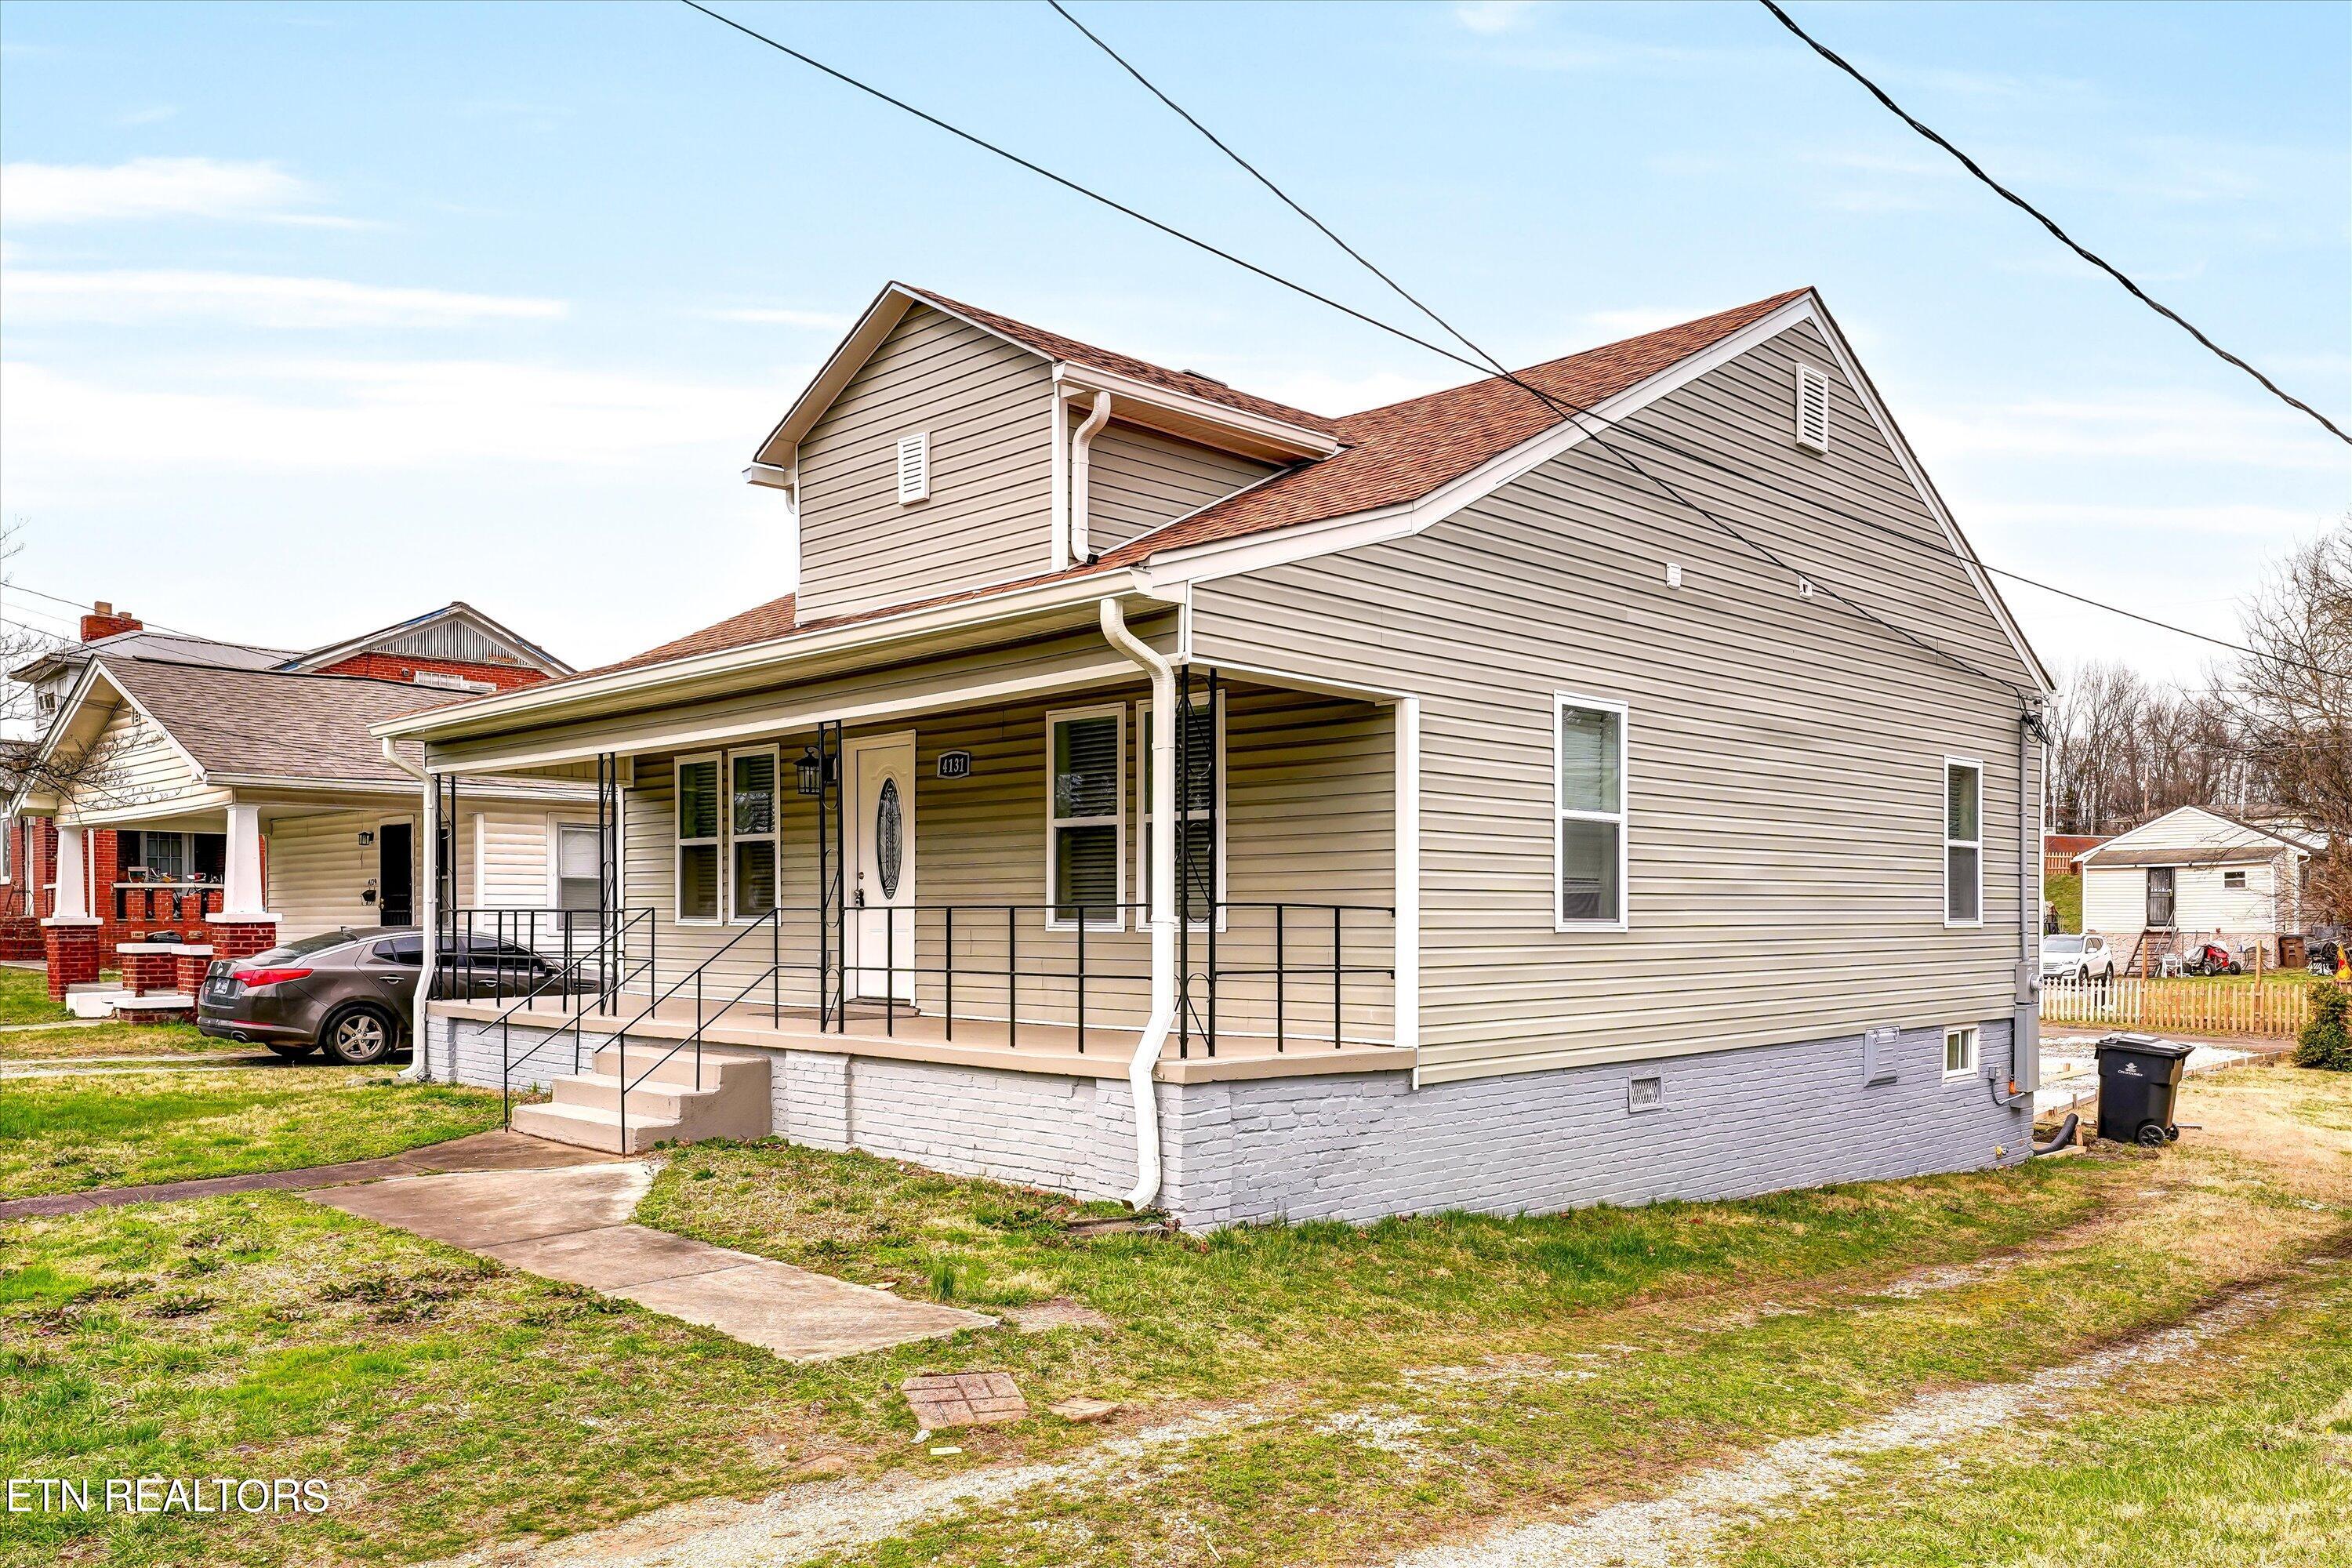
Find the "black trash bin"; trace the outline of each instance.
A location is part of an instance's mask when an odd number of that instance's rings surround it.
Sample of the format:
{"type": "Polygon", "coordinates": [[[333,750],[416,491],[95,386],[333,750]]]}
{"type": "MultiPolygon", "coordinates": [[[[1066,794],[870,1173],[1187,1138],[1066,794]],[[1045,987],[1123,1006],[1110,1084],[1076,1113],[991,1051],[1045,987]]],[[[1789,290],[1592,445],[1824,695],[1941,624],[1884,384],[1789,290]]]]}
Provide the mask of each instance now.
{"type": "Polygon", "coordinates": [[[2100,1138],[2158,1148],[2179,1136],[2173,1116],[2176,1095],[2191,1047],[2137,1034],[2117,1033],[2102,1038],[2095,1047],[2100,1079],[2098,1126],[2100,1138]]]}

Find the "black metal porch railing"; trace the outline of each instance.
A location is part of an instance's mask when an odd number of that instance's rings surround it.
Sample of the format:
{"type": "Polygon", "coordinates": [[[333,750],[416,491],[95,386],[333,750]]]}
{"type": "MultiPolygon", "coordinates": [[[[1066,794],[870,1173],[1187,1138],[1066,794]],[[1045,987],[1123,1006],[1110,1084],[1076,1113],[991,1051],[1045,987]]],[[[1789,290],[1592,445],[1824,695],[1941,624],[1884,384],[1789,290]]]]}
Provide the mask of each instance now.
{"type": "Polygon", "coordinates": [[[515,995],[543,994],[542,983],[551,972],[578,976],[593,961],[593,990],[604,1011],[622,986],[621,976],[658,978],[657,912],[645,906],[602,911],[537,908],[443,910],[439,914],[434,998],[503,1002],[515,995]]]}

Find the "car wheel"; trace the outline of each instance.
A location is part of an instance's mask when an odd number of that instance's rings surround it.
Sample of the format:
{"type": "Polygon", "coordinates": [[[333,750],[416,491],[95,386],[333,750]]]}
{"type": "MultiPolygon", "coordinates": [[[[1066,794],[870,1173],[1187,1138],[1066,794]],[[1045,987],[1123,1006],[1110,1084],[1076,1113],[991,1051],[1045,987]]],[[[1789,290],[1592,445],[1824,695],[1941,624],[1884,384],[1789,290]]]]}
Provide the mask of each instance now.
{"type": "Polygon", "coordinates": [[[320,1032],[320,1046],[332,1058],[349,1066],[370,1066],[381,1061],[391,1054],[395,1037],[395,1026],[390,1016],[373,1007],[359,1006],[333,1015],[320,1032]]]}
{"type": "Polygon", "coordinates": [[[2078,984],[2087,984],[2092,977],[2089,969],[2085,966],[2078,970],[2077,978],[2078,984]]]}
{"type": "Polygon", "coordinates": [[[318,1047],[313,1044],[289,1045],[269,1044],[267,1048],[288,1061],[296,1061],[310,1054],[318,1047]]]}

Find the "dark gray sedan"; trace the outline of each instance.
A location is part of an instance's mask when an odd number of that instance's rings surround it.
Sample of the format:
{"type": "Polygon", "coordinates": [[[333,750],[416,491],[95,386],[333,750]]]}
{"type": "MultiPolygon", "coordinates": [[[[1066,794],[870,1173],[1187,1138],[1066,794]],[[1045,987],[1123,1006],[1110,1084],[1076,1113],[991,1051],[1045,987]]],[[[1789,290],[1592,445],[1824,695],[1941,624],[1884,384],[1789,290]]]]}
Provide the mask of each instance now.
{"type": "Polygon", "coordinates": [[[291,1059],[320,1048],[335,1059],[352,1065],[372,1065],[392,1054],[412,1029],[415,990],[422,966],[422,936],[414,927],[322,932],[238,961],[215,961],[198,997],[197,1026],[205,1035],[264,1046],[291,1059]]]}
{"type": "MultiPolygon", "coordinates": [[[[422,933],[416,927],[343,929],[310,937],[239,961],[215,961],[198,997],[197,1025],[205,1035],[263,1046],[291,1059],[319,1049],[349,1065],[369,1065],[382,1060],[413,1037],[415,991],[422,969],[422,933]]],[[[439,994],[504,1000],[595,991],[595,980],[514,943],[477,937],[455,946],[445,944],[439,957],[439,994]]]]}

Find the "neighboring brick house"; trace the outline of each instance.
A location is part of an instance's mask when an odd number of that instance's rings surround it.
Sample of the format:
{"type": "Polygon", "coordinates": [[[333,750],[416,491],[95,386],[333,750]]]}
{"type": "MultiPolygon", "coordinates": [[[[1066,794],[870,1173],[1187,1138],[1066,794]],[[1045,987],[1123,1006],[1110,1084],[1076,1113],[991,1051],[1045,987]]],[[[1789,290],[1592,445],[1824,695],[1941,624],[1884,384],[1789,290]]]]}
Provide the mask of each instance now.
{"type": "MultiPolygon", "coordinates": [[[[103,600],[80,620],[79,639],[17,666],[9,676],[29,689],[45,740],[86,689],[92,664],[212,673],[212,678],[338,676],[424,688],[437,695],[501,692],[571,672],[569,666],[470,606],[458,602],[364,635],[306,652],[197,637],[152,629],[103,600]]],[[[61,854],[58,818],[42,809],[40,781],[36,779],[11,802],[0,831],[0,957],[24,959],[45,956],[43,924],[58,914],[58,871],[62,861],[79,867],[81,885],[67,902],[87,924],[74,942],[106,960],[121,943],[154,931],[195,932],[222,910],[227,878],[227,835],[181,822],[143,827],[125,807],[82,823],[73,855],[61,854]]],[[[365,748],[364,715],[353,714],[352,733],[365,748]]],[[[41,749],[36,741],[22,742],[29,758],[41,749]]]]}

